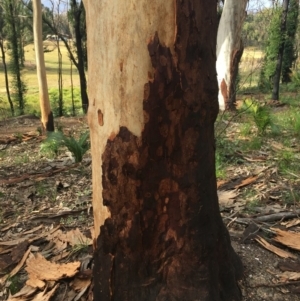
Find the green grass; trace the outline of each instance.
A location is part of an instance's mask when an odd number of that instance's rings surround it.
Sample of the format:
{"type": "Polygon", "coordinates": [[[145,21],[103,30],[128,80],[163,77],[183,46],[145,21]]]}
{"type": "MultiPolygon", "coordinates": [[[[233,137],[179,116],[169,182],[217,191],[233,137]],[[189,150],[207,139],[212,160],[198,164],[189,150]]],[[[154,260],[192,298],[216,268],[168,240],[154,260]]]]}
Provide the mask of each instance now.
{"type": "MultiPolygon", "coordinates": [[[[25,97],[26,103],[26,107],[25,109],[26,113],[34,113],[38,115],[40,114],[38,89],[38,84],[36,72],[35,53],[33,44],[25,46],[25,67],[23,71],[24,81],[27,87],[27,92],[25,97]]],[[[48,41],[44,41],[44,46],[53,51],[44,52],[48,85],[50,100],[52,96],[52,105],[54,104],[56,95],[58,90],[58,80],[57,69],[58,63],[57,49],[54,42],[48,41]]],[[[71,115],[71,82],[70,71],[71,65],[67,50],[61,41],[60,43],[60,47],[62,55],[62,65],[63,87],[63,95],[65,103],[65,111],[67,115],[71,115]]],[[[5,82],[3,66],[0,63],[0,120],[10,116],[10,111],[7,99],[5,87],[5,82]]],[[[79,77],[76,69],[73,65],[73,74],[74,96],[76,104],[77,113],[81,111],[81,102],[79,84],[79,77]]],[[[56,108],[53,105],[52,109],[55,113],[56,108]]],[[[9,58],[7,54],[7,62],[8,64],[9,58]]],[[[11,77],[8,78],[11,82],[11,77]]]]}

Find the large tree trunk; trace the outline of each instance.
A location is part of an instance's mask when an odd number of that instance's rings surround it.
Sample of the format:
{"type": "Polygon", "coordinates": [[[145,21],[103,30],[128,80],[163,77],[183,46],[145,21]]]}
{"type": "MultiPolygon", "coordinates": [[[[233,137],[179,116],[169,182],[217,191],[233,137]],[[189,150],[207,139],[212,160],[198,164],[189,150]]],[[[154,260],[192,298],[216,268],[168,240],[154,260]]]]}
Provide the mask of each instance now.
{"type": "Polygon", "coordinates": [[[44,130],[49,131],[54,131],[54,127],[53,116],[50,106],[46,74],[44,58],[43,46],[42,29],[42,15],[41,0],[32,0],[33,8],[33,26],[34,42],[36,58],[37,75],[39,88],[39,97],[41,112],[41,119],[42,125],[44,130]]]}
{"type": "Polygon", "coordinates": [[[284,49],[285,42],[286,28],[287,17],[289,2],[289,0],[284,0],[283,2],[283,6],[281,24],[280,33],[281,31],[281,36],[283,37],[279,48],[276,66],[275,73],[273,79],[272,100],[278,101],[279,99],[279,89],[281,73],[282,68],[282,64],[284,49]]]}
{"type": "Polygon", "coordinates": [[[236,282],[242,271],[241,263],[231,247],[229,236],[220,216],[216,188],[214,153],[214,122],[218,112],[216,72],[215,68],[217,19],[215,3],[210,0],[133,0],[129,2],[120,0],[104,0],[100,1],[86,0],[88,41],[89,77],[88,87],[90,103],[88,116],[91,134],[93,165],[93,206],[95,221],[96,242],[94,276],[94,300],[129,300],[133,301],[176,300],[240,300],[240,292],[236,282]]]}
{"type": "Polygon", "coordinates": [[[219,106],[221,110],[230,109],[235,109],[236,93],[235,85],[238,72],[238,67],[243,51],[243,46],[241,38],[242,27],[246,14],[245,10],[248,0],[226,0],[224,5],[222,14],[218,29],[217,38],[217,67],[219,91],[219,106]]]}

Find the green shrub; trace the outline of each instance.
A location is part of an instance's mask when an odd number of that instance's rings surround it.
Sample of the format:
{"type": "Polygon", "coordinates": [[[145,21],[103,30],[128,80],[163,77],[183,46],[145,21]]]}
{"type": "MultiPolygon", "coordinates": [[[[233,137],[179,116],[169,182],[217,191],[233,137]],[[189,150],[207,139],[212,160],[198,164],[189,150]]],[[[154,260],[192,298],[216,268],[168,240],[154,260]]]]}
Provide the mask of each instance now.
{"type": "Polygon", "coordinates": [[[89,135],[88,131],[80,135],[79,139],[77,140],[72,136],[65,136],[62,132],[58,131],[57,132],[53,132],[49,134],[46,140],[42,143],[40,151],[44,153],[53,154],[53,156],[57,156],[60,147],[66,147],[73,155],[75,159],[75,162],[82,162],[83,156],[87,151],[91,147],[88,141],[89,135]]]}
{"type": "Polygon", "coordinates": [[[268,126],[272,126],[272,120],[270,111],[268,107],[264,105],[261,105],[258,101],[250,99],[246,99],[244,102],[243,107],[246,111],[250,113],[253,118],[253,119],[258,130],[259,134],[263,134],[268,126]]]}

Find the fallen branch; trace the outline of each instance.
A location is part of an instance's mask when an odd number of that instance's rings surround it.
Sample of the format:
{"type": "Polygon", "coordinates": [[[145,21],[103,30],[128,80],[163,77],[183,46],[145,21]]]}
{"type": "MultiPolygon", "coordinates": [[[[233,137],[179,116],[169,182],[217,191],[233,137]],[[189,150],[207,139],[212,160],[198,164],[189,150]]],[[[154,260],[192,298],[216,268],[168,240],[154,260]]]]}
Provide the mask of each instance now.
{"type": "Polygon", "coordinates": [[[261,223],[274,222],[278,221],[283,220],[294,218],[299,216],[300,214],[300,209],[297,210],[282,212],[271,214],[260,216],[252,218],[237,218],[235,221],[235,222],[243,224],[248,224],[251,222],[261,223]]]}

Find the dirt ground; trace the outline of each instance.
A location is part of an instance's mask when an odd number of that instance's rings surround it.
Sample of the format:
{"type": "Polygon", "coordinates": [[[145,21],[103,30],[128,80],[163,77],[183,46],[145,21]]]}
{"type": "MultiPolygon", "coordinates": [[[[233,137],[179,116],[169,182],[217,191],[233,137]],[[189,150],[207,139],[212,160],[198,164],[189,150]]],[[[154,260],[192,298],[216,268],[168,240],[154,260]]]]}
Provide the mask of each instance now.
{"type": "MultiPolygon", "coordinates": [[[[27,271],[22,264],[15,276],[6,280],[6,284],[2,281],[7,273],[11,271],[24,257],[25,252],[29,245],[34,245],[46,258],[54,254],[54,249],[49,246],[48,235],[58,226],[63,233],[70,233],[78,227],[84,238],[89,239],[93,236],[91,230],[93,223],[91,197],[92,193],[91,182],[91,161],[90,152],[85,155],[83,162],[75,164],[67,151],[62,151],[55,159],[49,159],[41,155],[39,151],[43,137],[39,135],[40,120],[33,115],[0,121],[0,257],[0,300],[9,300],[9,292],[14,293],[24,286],[27,278],[27,271]],[[33,228],[35,233],[29,233],[33,228]],[[25,236],[29,239],[22,240],[25,236]],[[4,243],[14,241],[9,244],[4,243]]],[[[255,239],[256,235],[265,232],[269,227],[262,223],[258,225],[253,218],[254,214],[247,214],[236,207],[221,206],[224,222],[228,227],[234,248],[241,258],[245,267],[244,278],[240,283],[240,287],[244,301],[261,301],[265,300],[282,301],[286,300],[293,301],[300,300],[300,284],[297,277],[283,281],[282,275],[284,271],[300,272],[299,252],[288,250],[294,257],[284,259],[262,247],[255,239]]],[[[85,244],[74,244],[71,250],[66,247],[65,252],[69,252],[64,262],[80,261],[81,278],[70,280],[54,279],[48,282],[47,286],[48,292],[55,289],[51,300],[72,300],[76,295],[81,300],[91,300],[91,282],[92,246],[90,242],[85,244]]],[[[62,128],[64,132],[71,134],[88,130],[84,118],[62,118],[55,121],[57,127],[62,128]]],[[[264,207],[261,212],[267,212],[264,207]]],[[[273,226],[279,222],[274,221],[273,226]]]]}

